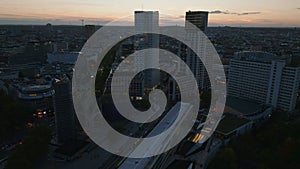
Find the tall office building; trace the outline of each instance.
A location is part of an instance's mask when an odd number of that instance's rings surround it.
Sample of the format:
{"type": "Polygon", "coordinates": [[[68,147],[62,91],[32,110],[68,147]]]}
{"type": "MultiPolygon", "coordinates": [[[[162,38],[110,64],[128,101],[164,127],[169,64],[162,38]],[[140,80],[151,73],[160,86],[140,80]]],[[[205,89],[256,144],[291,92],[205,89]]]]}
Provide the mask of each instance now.
{"type": "MultiPolygon", "coordinates": [[[[135,31],[150,32],[159,32],[159,12],[157,11],[135,11],[135,31]]],[[[138,35],[134,36],[136,37],[135,46],[135,50],[141,50],[151,48],[159,48],[159,35],[157,34],[149,34],[145,33],[147,34],[138,35]]],[[[144,59],[143,57],[139,57],[139,56],[135,58],[135,66],[138,68],[144,68],[148,66],[146,65],[159,65],[159,60],[156,56],[160,54],[156,51],[148,51],[143,53],[143,54],[148,56],[148,59],[144,59]]],[[[159,71],[148,71],[144,73],[144,85],[146,89],[146,90],[150,89],[154,87],[159,83],[160,79],[160,75],[159,71]]]]}
{"type": "MultiPolygon", "coordinates": [[[[193,48],[198,50],[193,52],[190,48],[186,48],[181,42],[178,48],[177,55],[185,61],[194,75],[196,79],[198,86],[199,90],[206,90],[210,88],[209,77],[203,64],[195,53],[196,52],[200,53],[200,54],[204,55],[205,51],[205,44],[203,40],[204,37],[200,37],[203,36],[199,34],[199,28],[202,32],[206,31],[208,19],[208,12],[202,11],[188,11],[185,18],[186,20],[185,24],[186,36],[186,40],[190,42],[193,48]]],[[[169,90],[168,94],[169,100],[176,101],[180,100],[180,92],[175,80],[173,78],[169,78],[168,86],[169,90]]],[[[175,66],[177,71],[173,72],[177,74],[182,78],[179,79],[184,79],[186,82],[186,74],[182,73],[184,68],[178,65],[175,66]]]]}
{"type": "MultiPolygon", "coordinates": [[[[208,23],[208,12],[206,11],[189,11],[187,12],[186,13],[185,20],[188,21],[194,25],[199,29],[204,32],[206,31],[208,23]]],[[[194,29],[190,27],[189,27],[186,23],[186,28],[189,29],[194,29]]]]}
{"type": "Polygon", "coordinates": [[[205,58],[206,46],[205,40],[204,42],[205,37],[201,37],[202,35],[198,33],[199,29],[203,32],[205,32],[207,28],[208,22],[208,12],[202,11],[188,11],[185,18],[186,20],[185,28],[186,30],[186,39],[190,41],[193,48],[197,50],[197,51],[192,52],[192,51],[189,47],[187,51],[186,62],[187,64],[190,68],[196,78],[200,90],[206,90],[210,88],[209,76],[202,62],[206,60],[201,61],[194,52],[198,53],[203,56],[204,59],[208,59],[210,58],[205,58]],[[195,26],[191,26],[192,23],[195,26]]]}
{"type": "Polygon", "coordinates": [[[56,126],[57,138],[58,142],[63,143],[76,139],[76,120],[75,113],[72,100],[71,89],[71,83],[69,79],[68,78],[64,78],[55,82],[54,83],[54,89],[55,93],[53,99],[54,97],[54,106],[55,114],[56,126]]]}
{"type": "Polygon", "coordinates": [[[261,52],[238,52],[235,56],[230,62],[230,67],[228,81],[228,95],[236,97],[250,100],[254,100],[258,102],[263,103],[267,105],[271,105],[275,109],[280,109],[286,111],[291,111],[295,109],[300,79],[300,67],[296,67],[290,66],[290,57],[283,57],[274,55],[269,53],[261,52]]]}

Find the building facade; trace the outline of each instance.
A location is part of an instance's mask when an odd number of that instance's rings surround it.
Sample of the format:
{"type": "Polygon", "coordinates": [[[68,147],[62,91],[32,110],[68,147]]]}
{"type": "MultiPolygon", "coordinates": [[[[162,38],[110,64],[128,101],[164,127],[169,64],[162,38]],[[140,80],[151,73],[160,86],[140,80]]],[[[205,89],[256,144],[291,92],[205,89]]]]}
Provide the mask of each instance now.
{"type": "Polygon", "coordinates": [[[210,88],[210,86],[209,77],[204,65],[203,62],[206,62],[206,60],[200,60],[196,53],[202,55],[204,59],[208,59],[209,58],[205,58],[206,48],[206,44],[204,41],[205,37],[200,37],[204,35],[198,34],[199,28],[204,34],[207,29],[208,21],[208,12],[204,11],[190,11],[186,12],[185,21],[186,37],[189,41],[190,40],[192,47],[198,51],[191,52],[193,51],[189,47],[187,51],[186,62],[187,64],[193,72],[198,84],[200,90],[206,90],[210,88]]]}
{"type": "MultiPolygon", "coordinates": [[[[159,12],[157,11],[135,11],[135,29],[136,31],[147,32],[159,32],[159,12]]],[[[135,36],[135,45],[134,47],[136,51],[151,48],[159,48],[159,34],[150,34],[146,33],[144,34],[135,36]]],[[[144,52],[143,54],[148,56],[145,59],[143,56],[139,56],[135,58],[135,66],[140,69],[142,69],[146,67],[148,67],[148,65],[153,65],[157,67],[159,64],[159,60],[157,56],[160,54],[156,51],[149,50],[151,51],[144,52]]],[[[160,80],[160,75],[158,71],[148,71],[144,73],[144,85],[146,90],[148,89],[150,90],[158,84],[160,80]]]]}
{"type": "MultiPolygon", "coordinates": [[[[199,29],[204,32],[206,31],[208,23],[208,13],[210,12],[204,11],[188,11],[187,13],[186,11],[186,15],[185,17],[186,21],[188,21],[194,25],[199,29]]],[[[189,27],[186,23],[186,28],[190,28],[189,27]]],[[[192,27],[191,29],[193,29],[192,27]]]]}
{"type": "Polygon", "coordinates": [[[289,66],[290,63],[289,58],[285,58],[276,56],[269,53],[261,52],[241,52],[236,54],[235,58],[230,61],[230,68],[228,80],[228,95],[240,98],[252,100],[269,105],[270,105],[275,109],[280,109],[286,111],[291,111],[295,109],[300,78],[300,67],[289,66]]]}
{"type": "Polygon", "coordinates": [[[52,99],[54,92],[53,87],[50,85],[33,85],[35,86],[30,86],[22,87],[17,90],[18,96],[19,101],[21,101],[21,103],[32,108],[36,111],[38,112],[43,111],[43,112],[52,111],[53,109],[53,104],[52,99]]]}
{"type": "Polygon", "coordinates": [[[47,62],[50,64],[56,63],[69,64],[75,64],[79,55],[79,52],[57,52],[55,53],[47,53],[47,62]]]}
{"type": "Polygon", "coordinates": [[[71,83],[69,79],[65,78],[64,79],[58,80],[54,83],[54,92],[55,90],[54,98],[53,103],[54,101],[54,109],[55,113],[56,127],[57,141],[60,143],[65,143],[76,139],[76,120],[75,113],[72,100],[71,89],[71,83]]]}

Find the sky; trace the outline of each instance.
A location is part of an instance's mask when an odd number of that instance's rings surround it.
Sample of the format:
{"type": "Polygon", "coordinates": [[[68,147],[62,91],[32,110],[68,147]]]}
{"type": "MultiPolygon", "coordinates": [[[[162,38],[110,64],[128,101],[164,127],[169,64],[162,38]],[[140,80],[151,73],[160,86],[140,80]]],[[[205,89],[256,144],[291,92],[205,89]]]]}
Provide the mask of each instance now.
{"type": "Polygon", "coordinates": [[[209,11],[209,26],[239,26],[286,27],[300,27],[300,0],[1,0],[0,5],[0,24],[42,24],[50,23],[54,25],[61,24],[74,25],[78,25],[82,24],[81,20],[84,20],[84,24],[91,24],[102,25],[106,23],[125,16],[132,15],[134,10],[157,10],[161,13],[170,16],[163,19],[165,22],[176,23],[184,20],[185,12],[189,10],[196,10],[209,11]]]}

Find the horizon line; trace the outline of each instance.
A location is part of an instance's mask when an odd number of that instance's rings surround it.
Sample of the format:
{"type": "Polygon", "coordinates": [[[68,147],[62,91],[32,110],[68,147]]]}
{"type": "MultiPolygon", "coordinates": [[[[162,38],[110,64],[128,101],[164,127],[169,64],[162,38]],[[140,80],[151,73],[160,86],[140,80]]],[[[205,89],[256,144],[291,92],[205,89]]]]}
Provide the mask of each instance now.
{"type": "MultiPolygon", "coordinates": [[[[254,26],[248,25],[239,25],[241,26],[233,25],[214,25],[216,24],[208,26],[208,28],[211,27],[224,27],[241,28],[300,28],[300,26],[266,26],[252,25],[254,26]]],[[[48,22],[47,24],[1,24],[0,22],[0,26],[47,26],[48,22]]],[[[49,23],[53,26],[74,26],[83,27],[81,26],[83,25],[77,24],[53,24],[49,23]]],[[[105,24],[102,25],[98,24],[85,24],[85,25],[82,26],[91,25],[100,26],[105,26],[105,24]]],[[[174,26],[181,26],[179,25],[160,25],[161,27],[174,26]]],[[[118,25],[120,26],[122,26],[123,25],[118,25]]],[[[113,25],[116,26],[118,26],[117,25],[113,25]]],[[[126,26],[128,26],[127,24],[126,26]]]]}

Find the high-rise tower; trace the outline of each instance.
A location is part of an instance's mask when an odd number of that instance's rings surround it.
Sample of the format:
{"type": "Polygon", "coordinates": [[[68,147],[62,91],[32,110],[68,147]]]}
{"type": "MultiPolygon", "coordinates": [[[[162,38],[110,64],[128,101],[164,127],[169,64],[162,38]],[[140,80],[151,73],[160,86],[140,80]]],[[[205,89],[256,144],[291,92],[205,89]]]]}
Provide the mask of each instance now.
{"type": "Polygon", "coordinates": [[[69,79],[68,78],[64,78],[55,82],[54,83],[54,87],[55,93],[53,98],[54,100],[54,106],[55,114],[56,126],[57,138],[58,142],[63,143],[76,139],[76,120],[75,113],[72,100],[71,89],[71,83],[69,79]]]}
{"type": "Polygon", "coordinates": [[[194,49],[198,50],[193,52],[188,48],[187,52],[186,61],[186,62],[194,74],[196,78],[198,85],[199,89],[204,90],[205,90],[211,87],[210,86],[209,77],[205,68],[203,62],[207,61],[209,61],[205,59],[210,59],[205,57],[206,47],[205,37],[200,37],[203,35],[198,33],[199,29],[203,32],[205,32],[207,28],[208,20],[208,12],[202,11],[190,11],[186,12],[186,24],[185,22],[186,36],[187,40],[189,40],[194,49]],[[201,54],[203,59],[202,62],[194,52],[201,54]]]}
{"type": "MultiPolygon", "coordinates": [[[[207,28],[208,22],[208,12],[206,11],[189,11],[187,12],[186,13],[185,20],[191,23],[201,30],[201,31],[205,32],[207,28]]],[[[186,27],[187,28],[194,29],[190,27],[189,28],[187,24],[186,27]]]]}
{"type": "MultiPolygon", "coordinates": [[[[147,32],[159,32],[159,12],[157,11],[135,11],[135,29],[136,31],[147,32]]],[[[140,50],[152,48],[159,48],[159,35],[157,34],[150,34],[146,33],[141,35],[137,35],[136,38],[135,50],[140,50]]],[[[159,65],[159,61],[158,57],[159,53],[155,51],[148,51],[143,53],[148,56],[148,59],[143,58],[138,56],[135,61],[135,66],[139,68],[144,68],[148,66],[146,65],[153,65],[157,66],[159,65]]],[[[144,73],[144,82],[146,90],[152,88],[159,83],[160,79],[160,76],[159,71],[149,70],[144,73]]]]}

